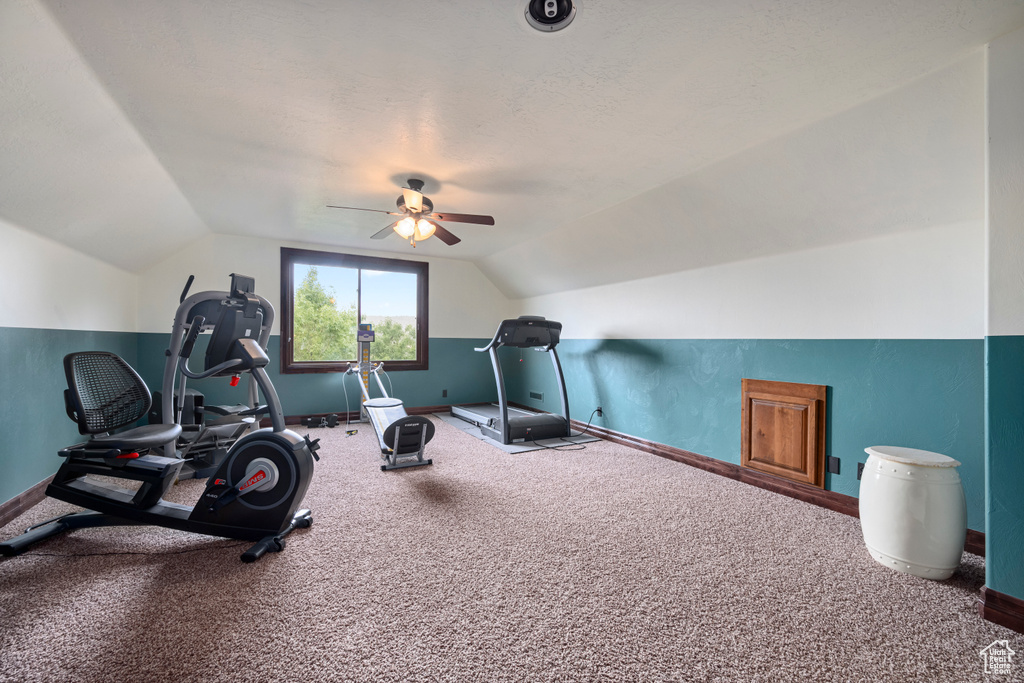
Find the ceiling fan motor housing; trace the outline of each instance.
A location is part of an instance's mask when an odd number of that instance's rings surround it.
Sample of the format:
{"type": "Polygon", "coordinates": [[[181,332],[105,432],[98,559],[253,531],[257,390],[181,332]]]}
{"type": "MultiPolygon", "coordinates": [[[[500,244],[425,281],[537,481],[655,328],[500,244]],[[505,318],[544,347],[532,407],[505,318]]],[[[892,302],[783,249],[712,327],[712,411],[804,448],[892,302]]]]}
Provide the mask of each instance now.
{"type": "MultiPolygon", "coordinates": [[[[416,213],[429,214],[433,212],[433,205],[431,200],[427,196],[422,196],[422,210],[416,213]]],[[[401,195],[397,198],[396,203],[397,207],[400,211],[408,213],[406,206],[404,195],[401,195]]]]}
{"type": "Polygon", "coordinates": [[[534,28],[543,32],[553,32],[564,28],[570,24],[575,17],[576,9],[573,0],[528,0],[525,13],[526,20],[534,28]]]}

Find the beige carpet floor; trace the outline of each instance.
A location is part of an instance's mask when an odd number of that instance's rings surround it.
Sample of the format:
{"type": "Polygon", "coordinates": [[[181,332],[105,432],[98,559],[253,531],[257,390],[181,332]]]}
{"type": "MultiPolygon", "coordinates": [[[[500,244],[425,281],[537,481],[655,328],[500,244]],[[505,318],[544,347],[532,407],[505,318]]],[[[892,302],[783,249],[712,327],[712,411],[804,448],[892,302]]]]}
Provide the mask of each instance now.
{"type": "MultiPolygon", "coordinates": [[[[985,677],[980,651],[998,638],[1024,654],[1024,636],[981,620],[972,607],[984,580],[983,559],[969,554],[953,579],[939,583],[897,573],[875,563],[864,549],[857,520],[609,442],[588,443],[585,449],[506,454],[436,419],[437,435],[428,447],[434,466],[381,473],[374,435],[366,424],[351,438],[341,428],[308,430],[323,439],[322,457],[305,503],[314,510],[313,528],[292,533],[285,550],[249,566],[238,561],[244,543],[149,527],[83,530],[40,544],[23,556],[0,561],[0,681],[948,681],[1021,680],[1024,662],[1009,676],[985,677]]],[[[71,507],[49,499],[0,531],[2,538],[71,507]]],[[[172,497],[186,503],[199,497],[199,485],[187,481],[174,489],[172,497]]]]}

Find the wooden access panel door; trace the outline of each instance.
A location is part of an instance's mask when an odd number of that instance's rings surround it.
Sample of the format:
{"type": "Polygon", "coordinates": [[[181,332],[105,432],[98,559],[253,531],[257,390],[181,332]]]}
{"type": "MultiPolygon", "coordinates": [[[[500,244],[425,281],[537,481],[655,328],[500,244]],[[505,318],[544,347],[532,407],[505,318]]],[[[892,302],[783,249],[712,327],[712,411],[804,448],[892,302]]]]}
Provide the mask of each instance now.
{"type": "Polygon", "coordinates": [[[825,459],[825,430],[826,386],[748,379],[742,380],[742,427],[741,460],[742,466],[824,489],[825,459]]]}

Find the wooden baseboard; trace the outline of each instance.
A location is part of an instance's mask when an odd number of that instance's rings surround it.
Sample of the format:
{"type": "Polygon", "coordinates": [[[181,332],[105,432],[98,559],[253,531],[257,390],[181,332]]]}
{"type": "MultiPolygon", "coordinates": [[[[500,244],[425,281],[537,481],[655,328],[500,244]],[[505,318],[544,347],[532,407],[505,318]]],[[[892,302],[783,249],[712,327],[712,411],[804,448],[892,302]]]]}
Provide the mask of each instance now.
{"type": "Polygon", "coordinates": [[[984,557],[985,555],[985,533],[974,530],[968,528],[965,543],[965,551],[969,553],[984,557]]]}
{"type": "Polygon", "coordinates": [[[981,590],[977,605],[977,611],[985,619],[1020,633],[1024,633],[1024,601],[1005,594],[1000,593],[985,586],[981,590]]]}
{"type": "MultiPolygon", "coordinates": [[[[859,503],[858,498],[784,479],[674,447],[643,439],[619,432],[591,425],[587,431],[601,438],[752,485],[848,515],[859,518],[859,503]]],[[[964,551],[984,557],[984,533],[968,529],[964,551]]],[[[581,431],[587,427],[584,423],[572,419],[573,428],[581,431]]]]}
{"type": "Polygon", "coordinates": [[[53,477],[51,476],[10,500],[0,505],[0,526],[5,526],[26,511],[44,499],[46,488],[51,481],[53,477]]]}

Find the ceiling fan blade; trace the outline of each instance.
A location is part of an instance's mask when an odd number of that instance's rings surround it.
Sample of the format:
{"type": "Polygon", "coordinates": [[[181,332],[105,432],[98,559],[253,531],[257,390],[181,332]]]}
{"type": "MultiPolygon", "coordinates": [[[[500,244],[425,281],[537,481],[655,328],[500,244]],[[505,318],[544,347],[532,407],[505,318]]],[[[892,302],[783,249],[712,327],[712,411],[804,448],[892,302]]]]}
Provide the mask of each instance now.
{"type": "Polygon", "coordinates": [[[423,194],[416,190],[408,188],[402,188],[405,207],[411,212],[418,213],[423,210],[423,194]]]}
{"type": "Polygon", "coordinates": [[[394,228],[397,224],[397,220],[386,227],[371,236],[371,239],[382,239],[388,236],[394,232],[394,228]]]}
{"type": "Polygon", "coordinates": [[[434,221],[429,221],[435,228],[434,236],[438,237],[444,243],[449,246],[459,243],[462,240],[434,221]]]}
{"type": "Polygon", "coordinates": [[[495,223],[492,216],[451,213],[433,213],[427,217],[437,220],[455,222],[469,223],[485,225],[494,225],[495,223]]]}
{"type": "Polygon", "coordinates": [[[327,205],[327,208],[345,209],[352,210],[357,210],[373,212],[384,213],[390,215],[400,216],[405,214],[400,213],[381,210],[364,208],[356,207],[338,206],[332,205],[327,205]]]}

